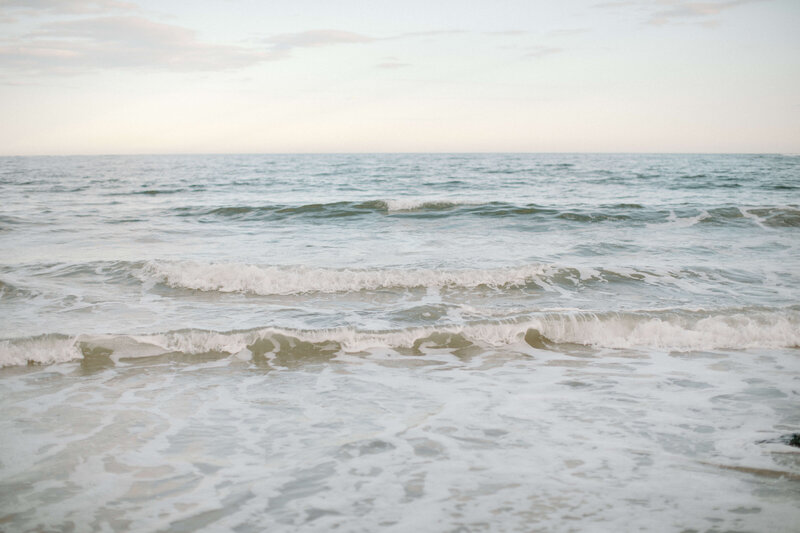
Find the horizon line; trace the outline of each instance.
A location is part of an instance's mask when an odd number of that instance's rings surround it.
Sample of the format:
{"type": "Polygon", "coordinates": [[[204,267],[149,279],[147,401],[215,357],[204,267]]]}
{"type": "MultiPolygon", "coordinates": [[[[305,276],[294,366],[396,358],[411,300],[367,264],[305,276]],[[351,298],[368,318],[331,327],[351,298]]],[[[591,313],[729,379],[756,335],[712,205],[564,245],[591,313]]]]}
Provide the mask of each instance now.
{"type": "Polygon", "coordinates": [[[434,151],[427,152],[419,151],[352,151],[290,152],[157,152],[105,153],[67,153],[63,154],[53,153],[29,154],[0,154],[0,158],[51,157],[132,157],[155,156],[244,156],[267,155],[281,156],[354,155],[761,155],[800,156],[800,151],[796,152],[775,151],[771,152],[755,152],[743,151],[739,152],[673,151],[530,151],[434,151]]]}

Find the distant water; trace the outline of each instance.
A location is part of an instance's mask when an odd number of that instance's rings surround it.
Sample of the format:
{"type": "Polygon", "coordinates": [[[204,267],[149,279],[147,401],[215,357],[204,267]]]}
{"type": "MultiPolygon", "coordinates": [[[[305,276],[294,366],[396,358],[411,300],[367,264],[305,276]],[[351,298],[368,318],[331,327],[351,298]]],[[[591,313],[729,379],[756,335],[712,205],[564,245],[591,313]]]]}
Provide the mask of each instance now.
{"type": "Polygon", "coordinates": [[[800,520],[800,450],[787,443],[800,426],[800,157],[775,155],[508,155],[285,155],[56,157],[0,159],[0,530],[195,530],[494,531],[730,530],[794,531],[800,520]]]}

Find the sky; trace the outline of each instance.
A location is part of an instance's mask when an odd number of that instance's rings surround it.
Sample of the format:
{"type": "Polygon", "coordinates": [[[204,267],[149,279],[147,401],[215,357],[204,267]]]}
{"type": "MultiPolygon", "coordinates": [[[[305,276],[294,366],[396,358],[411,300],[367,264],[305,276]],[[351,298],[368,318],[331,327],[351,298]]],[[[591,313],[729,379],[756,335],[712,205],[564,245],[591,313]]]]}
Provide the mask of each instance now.
{"type": "Polygon", "coordinates": [[[471,0],[357,0],[158,0],[0,0],[0,155],[381,152],[800,152],[800,0],[471,0]]]}

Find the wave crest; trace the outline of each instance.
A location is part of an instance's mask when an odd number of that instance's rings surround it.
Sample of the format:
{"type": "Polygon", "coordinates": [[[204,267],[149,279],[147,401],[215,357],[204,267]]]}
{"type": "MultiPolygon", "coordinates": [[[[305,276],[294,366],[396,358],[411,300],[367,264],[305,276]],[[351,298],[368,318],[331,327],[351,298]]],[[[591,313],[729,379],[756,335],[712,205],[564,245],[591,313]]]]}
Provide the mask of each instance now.
{"type": "Polygon", "coordinates": [[[747,224],[770,228],[797,227],[800,223],[800,209],[794,206],[721,205],[705,209],[695,206],[649,206],[627,203],[564,207],[527,204],[498,200],[492,201],[464,198],[399,197],[392,199],[380,199],[303,204],[240,205],[207,207],[177,207],[170,211],[181,217],[199,217],[205,219],[231,219],[246,222],[275,221],[293,217],[330,219],[376,215],[386,215],[427,218],[437,218],[455,216],[475,216],[547,221],[553,219],[574,224],[616,223],[662,225],[688,227],[698,223],[714,225],[747,224]]]}
{"type": "Polygon", "coordinates": [[[339,353],[360,353],[384,349],[422,354],[431,349],[457,350],[470,346],[493,348],[518,344],[540,349],[553,349],[569,344],[611,349],[655,349],[677,351],[701,351],[727,349],[780,348],[800,348],[800,310],[788,309],[708,313],[688,312],[590,313],[586,312],[546,313],[511,322],[488,322],[460,325],[422,327],[387,331],[362,331],[352,328],[317,330],[296,330],[272,327],[241,331],[182,330],[144,335],[82,335],[74,337],[52,335],[0,341],[0,366],[57,363],[103,354],[117,360],[125,358],[148,357],[172,353],[190,355],[213,353],[236,355],[241,359],[278,356],[300,359],[322,354],[331,357],[339,353]]]}
{"type": "Polygon", "coordinates": [[[20,339],[0,340],[0,367],[7,366],[19,366],[31,363],[42,364],[49,364],[66,362],[82,358],[83,355],[76,337],[54,334],[20,339]]]}
{"type": "Polygon", "coordinates": [[[144,277],[176,288],[233,293],[246,293],[260,295],[285,295],[318,292],[322,293],[351,292],[394,288],[441,287],[449,286],[461,288],[519,286],[538,281],[546,283],[545,278],[558,272],[558,268],[547,265],[531,265],[509,268],[458,270],[402,269],[330,269],[299,266],[288,267],[264,266],[236,263],[202,263],[182,261],[178,262],[149,262],[141,269],[144,277]]]}

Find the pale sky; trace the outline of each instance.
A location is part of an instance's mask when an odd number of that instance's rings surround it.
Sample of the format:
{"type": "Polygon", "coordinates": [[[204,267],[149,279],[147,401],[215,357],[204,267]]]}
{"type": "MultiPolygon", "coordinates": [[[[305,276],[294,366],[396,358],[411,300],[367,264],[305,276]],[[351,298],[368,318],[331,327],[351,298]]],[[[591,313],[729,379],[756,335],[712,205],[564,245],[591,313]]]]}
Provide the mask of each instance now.
{"type": "Polygon", "coordinates": [[[493,1],[207,0],[0,0],[0,155],[65,154],[369,152],[763,152],[800,153],[800,0],[497,0],[493,1]]]}

